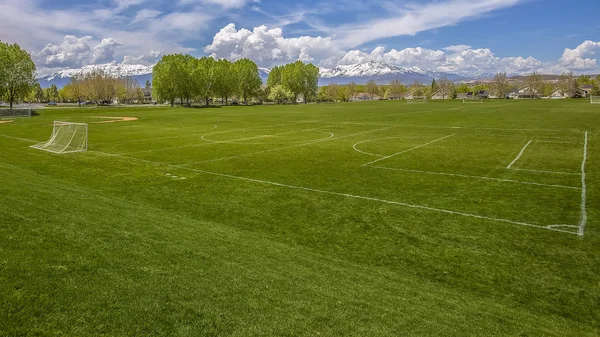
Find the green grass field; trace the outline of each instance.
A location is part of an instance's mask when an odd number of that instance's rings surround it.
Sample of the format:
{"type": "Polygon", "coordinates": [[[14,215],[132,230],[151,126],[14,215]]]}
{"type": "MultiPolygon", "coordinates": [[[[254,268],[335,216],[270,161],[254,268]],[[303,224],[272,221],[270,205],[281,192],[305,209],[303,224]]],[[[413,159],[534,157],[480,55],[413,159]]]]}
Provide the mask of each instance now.
{"type": "Polygon", "coordinates": [[[0,125],[0,336],[104,335],[121,336],[177,335],[182,336],[594,336],[600,335],[600,107],[585,101],[510,101],[469,104],[446,102],[412,105],[396,102],[240,107],[206,109],[160,108],[47,109],[38,116],[0,125]],[[59,155],[33,149],[28,146],[49,139],[53,120],[90,123],[88,152],[59,155]],[[138,121],[96,124],[98,116],[138,117],[138,121]]]}

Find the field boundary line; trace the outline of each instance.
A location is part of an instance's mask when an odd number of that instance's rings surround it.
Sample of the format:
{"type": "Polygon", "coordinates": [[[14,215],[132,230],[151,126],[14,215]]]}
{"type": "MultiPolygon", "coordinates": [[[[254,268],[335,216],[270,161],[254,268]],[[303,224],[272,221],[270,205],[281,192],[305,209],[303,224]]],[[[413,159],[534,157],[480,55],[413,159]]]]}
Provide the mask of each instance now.
{"type": "Polygon", "coordinates": [[[507,169],[511,169],[511,168],[520,158],[523,154],[527,148],[532,142],[532,140],[529,140],[529,141],[521,150],[517,156],[507,167],[507,169]]]}
{"type": "Polygon", "coordinates": [[[529,227],[577,235],[575,232],[557,229],[550,226],[546,226],[511,220],[507,219],[497,218],[468,213],[437,208],[423,205],[419,205],[387,200],[373,197],[369,197],[312,188],[292,185],[269,181],[250,178],[215,172],[183,167],[164,163],[129,157],[117,154],[112,154],[99,151],[87,151],[103,155],[117,157],[150,164],[157,166],[163,166],[182,169],[205,174],[233,179],[292,189],[301,190],[324,194],[339,196],[356,199],[365,200],[407,207],[407,208],[420,209],[435,212],[474,218],[484,220],[500,222],[529,227]]]}
{"type": "Polygon", "coordinates": [[[407,172],[427,174],[435,175],[439,175],[459,177],[466,178],[487,180],[503,182],[514,183],[547,187],[561,188],[570,189],[580,190],[582,188],[572,186],[549,184],[545,184],[541,183],[508,179],[494,178],[491,177],[477,176],[458,174],[429,171],[416,170],[399,168],[392,168],[380,166],[372,166],[372,165],[368,167],[387,170],[407,172]]]}
{"type": "Polygon", "coordinates": [[[0,134],[0,136],[5,138],[19,140],[29,142],[36,143],[40,142],[40,141],[29,139],[17,137],[5,135],[4,134],[0,134]]]}
{"type": "Polygon", "coordinates": [[[526,169],[516,168],[512,168],[509,170],[518,171],[530,172],[545,173],[553,174],[568,175],[574,175],[579,176],[582,174],[578,173],[565,172],[551,171],[544,170],[526,169]]]}
{"type": "Polygon", "coordinates": [[[587,200],[586,181],[586,177],[585,168],[587,160],[588,135],[587,130],[584,137],[583,156],[581,167],[581,182],[582,186],[581,199],[581,216],[580,221],[578,225],[578,235],[583,237],[585,233],[585,229],[587,222],[587,213],[586,204],[587,200]]]}
{"type": "Polygon", "coordinates": [[[445,139],[453,136],[456,134],[452,134],[434,140],[424,144],[419,145],[409,149],[399,152],[395,153],[391,155],[380,158],[370,162],[362,165],[362,167],[364,167],[375,163],[384,160],[388,159],[401,154],[409,152],[414,150],[434,143],[445,139]]]}
{"type": "Polygon", "coordinates": [[[392,128],[394,128],[394,126],[388,127],[379,129],[369,130],[356,133],[335,138],[330,137],[299,144],[297,144],[265,150],[234,156],[218,158],[197,162],[179,165],[176,167],[183,167],[193,165],[206,163],[238,158],[276,151],[282,150],[314,144],[327,141],[331,141],[346,138],[355,136],[366,133],[380,131],[392,128]]]}

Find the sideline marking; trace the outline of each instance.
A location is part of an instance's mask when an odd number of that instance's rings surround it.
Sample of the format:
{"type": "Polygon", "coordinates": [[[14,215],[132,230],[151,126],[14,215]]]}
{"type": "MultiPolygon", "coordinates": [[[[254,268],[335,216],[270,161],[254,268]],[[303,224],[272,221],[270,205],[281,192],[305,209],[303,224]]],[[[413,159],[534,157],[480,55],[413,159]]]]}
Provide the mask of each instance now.
{"type": "Polygon", "coordinates": [[[3,137],[11,139],[19,140],[29,142],[38,143],[41,141],[38,141],[30,139],[16,137],[0,134],[1,137],[3,137]]]}
{"type": "Polygon", "coordinates": [[[407,150],[402,151],[394,154],[377,159],[368,163],[362,165],[362,167],[370,165],[380,161],[388,159],[401,154],[409,152],[414,150],[434,143],[453,136],[456,134],[452,134],[437,139],[421,145],[416,146],[407,150]]]}
{"type": "Polygon", "coordinates": [[[499,218],[495,218],[491,217],[468,213],[436,208],[422,205],[418,205],[395,201],[349,194],[299,186],[291,185],[270,181],[254,179],[245,177],[226,174],[196,169],[182,167],[159,162],[155,162],[116,154],[111,154],[98,151],[87,151],[107,156],[112,156],[152,164],[158,166],[162,166],[180,168],[200,173],[233,179],[287,188],[307,191],[356,199],[365,200],[401,206],[415,209],[419,209],[442,213],[462,216],[485,220],[501,222],[517,225],[536,228],[577,235],[578,234],[571,231],[557,229],[552,227],[499,218]]]}
{"type": "Polygon", "coordinates": [[[425,171],[408,169],[396,168],[392,168],[380,166],[371,166],[369,167],[387,170],[408,172],[428,174],[435,175],[441,175],[476,179],[489,180],[503,182],[515,183],[533,185],[548,187],[562,188],[579,190],[582,188],[571,186],[559,185],[538,183],[534,182],[505,179],[496,178],[480,176],[475,176],[459,174],[445,173],[441,172],[425,171]]]}
{"type": "Polygon", "coordinates": [[[563,172],[553,171],[540,170],[528,169],[524,169],[512,168],[509,170],[518,171],[532,172],[543,173],[555,174],[566,175],[574,175],[579,176],[582,174],[578,173],[563,172]]]}
{"type": "Polygon", "coordinates": [[[578,227],[578,235],[584,237],[585,228],[587,221],[586,198],[587,200],[586,189],[586,180],[585,168],[587,160],[588,133],[586,130],[584,138],[583,157],[581,168],[581,174],[582,178],[581,181],[582,185],[581,200],[581,216],[580,221],[578,227]]]}
{"type": "Polygon", "coordinates": [[[526,149],[532,142],[532,140],[528,140],[530,141],[523,147],[518,155],[507,167],[507,169],[511,169],[511,168],[520,158],[523,154],[526,149]]]}

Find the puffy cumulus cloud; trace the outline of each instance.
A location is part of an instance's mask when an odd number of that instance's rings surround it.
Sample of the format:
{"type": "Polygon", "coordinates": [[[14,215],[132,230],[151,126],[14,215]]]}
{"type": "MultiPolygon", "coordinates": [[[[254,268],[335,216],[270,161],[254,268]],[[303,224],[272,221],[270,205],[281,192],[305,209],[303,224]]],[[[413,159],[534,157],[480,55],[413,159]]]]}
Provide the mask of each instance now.
{"type": "Polygon", "coordinates": [[[149,55],[134,56],[126,55],[123,60],[122,64],[139,65],[144,65],[149,66],[155,64],[158,60],[160,58],[161,52],[159,51],[149,50],[151,51],[147,54],[149,55]]]}
{"type": "Polygon", "coordinates": [[[453,52],[459,52],[470,49],[473,47],[469,45],[459,44],[461,45],[454,45],[443,48],[445,50],[453,52]]]}
{"type": "Polygon", "coordinates": [[[92,38],[91,36],[86,36],[79,38],[72,35],[67,35],[59,45],[48,43],[41,51],[34,55],[37,64],[47,67],[70,67],[83,65],[89,58],[91,51],[89,44],[92,38]]]}
{"type": "Polygon", "coordinates": [[[123,44],[117,41],[112,38],[102,39],[101,43],[95,46],[92,51],[91,59],[91,63],[104,63],[109,62],[114,60],[114,55],[117,48],[123,45],[123,44]]]}
{"type": "MultiPolygon", "coordinates": [[[[46,68],[52,70],[59,68],[78,68],[86,65],[107,63],[115,61],[115,52],[124,45],[113,38],[104,38],[101,42],[94,45],[92,36],[77,37],[72,35],[67,35],[59,45],[51,44],[46,45],[41,51],[33,55],[40,73],[44,72],[46,68]]],[[[123,59],[123,64],[150,65],[155,64],[161,56],[161,51],[151,50],[146,55],[136,56],[125,55],[123,59]]]]}
{"type": "Polygon", "coordinates": [[[579,71],[595,70],[598,68],[597,59],[592,58],[600,48],[600,42],[596,42],[588,40],[573,49],[566,48],[564,51],[562,56],[559,60],[560,65],[567,69],[579,71]]]}
{"type": "Polygon", "coordinates": [[[331,65],[343,55],[330,37],[316,37],[304,36],[293,38],[287,38],[283,36],[283,31],[279,28],[270,29],[266,26],[255,27],[252,31],[245,29],[237,29],[235,24],[229,24],[223,28],[215,35],[211,44],[205,47],[204,51],[215,58],[226,58],[232,60],[247,58],[254,60],[261,66],[268,66],[298,60],[324,65],[331,65]]]}
{"type": "Polygon", "coordinates": [[[66,35],[60,45],[51,44],[47,44],[41,51],[34,55],[35,60],[39,67],[44,68],[54,68],[58,67],[71,68],[80,67],[89,64],[103,63],[113,61],[116,49],[123,44],[112,38],[103,39],[100,43],[92,47],[90,45],[93,39],[91,36],[84,36],[79,38],[72,35],[66,35]]]}
{"type": "Polygon", "coordinates": [[[418,67],[424,69],[459,74],[467,76],[502,71],[512,74],[519,74],[529,72],[542,66],[542,62],[532,57],[525,58],[519,57],[498,58],[490,49],[472,49],[467,45],[452,46],[443,50],[436,50],[419,47],[400,50],[393,49],[387,52],[384,47],[378,47],[369,53],[356,50],[349,51],[340,59],[339,64],[345,64],[364,63],[370,61],[375,61],[403,67],[418,67]]]}

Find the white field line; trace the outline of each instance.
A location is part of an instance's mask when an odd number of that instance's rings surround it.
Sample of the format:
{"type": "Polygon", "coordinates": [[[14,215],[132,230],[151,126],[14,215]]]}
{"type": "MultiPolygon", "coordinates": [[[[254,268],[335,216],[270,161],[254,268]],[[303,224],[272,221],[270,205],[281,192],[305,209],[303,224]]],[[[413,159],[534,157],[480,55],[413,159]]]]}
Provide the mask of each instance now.
{"type": "Polygon", "coordinates": [[[523,154],[527,147],[531,144],[532,140],[530,140],[521,150],[519,154],[517,156],[507,167],[507,169],[510,169],[520,158],[523,154]]]}
{"type": "Polygon", "coordinates": [[[399,152],[395,153],[391,155],[380,158],[370,162],[362,165],[363,167],[366,166],[373,164],[380,161],[388,159],[401,154],[409,152],[414,150],[434,143],[445,139],[453,136],[456,134],[452,134],[437,139],[424,144],[419,145],[409,149],[399,152]]]}
{"type": "Polygon", "coordinates": [[[299,186],[285,184],[281,183],[238,176],[196,169],[188,168],[157,162],[119,155],[106,153],[97,151],[87,151],[107,156],[112,156],[150,164],[158,166],[163,166],[183,169],[205,174],[233,179],[286,188],[308,191],[318,193],[376,202],[395,205],[441,213],[499,222],[554,231],[571,234],[577,234],[573,232],[557,229],[549,226],[545,226],[506,219],[496,218],[474,214],[437,208],[421,205],[412,204],[376,198],[324,190],[299,186]]]}
{"type": "Polygon", "coordinates": [[[19,140],[29,142],[35,143],[39,143],[40,141],[29,139],[24,138],[16,137],[0,134],[0,136],[5,138],[19,140]]]}
{"type": "Polygon", "coordinates": [[[574,173],[564,172],[552,171],[542,170],[526,169],[512,168],[509,170],[518,171],[530,172],[543,173],[553,174],[568,175],[576,175],[578,176],[582,174],[578,173],[574,173]]]}
{"type": "Polygon", "coordinates": [[[179,165],[176,167],[181,167],[212,162],[233,159],[260,154],[288,149],[298,147],[315,144],[320,142],[331,141],[351,137],[366,133],[380,131],[388,129],[393,128],[393,127],[380,128],[382,129],[369,130],[357,133],[339,137],[335,138],[331,137],[299,144],[287,146],[266,150],[259,151],[240,155],[219,158],[197,162],[179,165]]]}
{"type": "Polygon", "coordinates": [[[439,172],[428,171],[416,170],[397,168],[392,168],[380,166],[370,166],[370,167],[387,170],[417,173],[434,175],[438,175],[458,177],[464,178],[475,179],[488,180],[493,181],[513,183],[531,185],[536,185],[538,186],[571,189],[579,190],[582,188],[571,186],[561,185],[547,184],[525,181],[506,179],[495,178],[480,176],[476,176],[459,174],[455,174],[439,172]]]}
{"type": "MultiPolygon", "coordinates": [[[[197,136],[198,135],[191,134],[187,134],[185,135],[169,136],[159,137],[149,138],[139,139],[124,141],[120,141],[117,143],[122,144],[126,144],[142,142],[156,140],[172,139],[197,136]]],[[[115,144],[113,143],[115,142],[98,142],[94,144],[96,145],[115,144]]],[[[212,125],[214,126],[210,129],[214,129],[217,128],[217,125],[212,125]]],[[[144,131],[139,131],[142,132],[144,131]]]]}
{"type": "MultiPolygon", "coordinates": [[[[208,142],[215,143],[230,143],[235,144],[240,141],[256,139],[274,137],[278,136],[292,133],[297,132],[303,132],[317,130],[324,128],[324,126],[320,127],[301,130],[293,130],[279,133],[266,135],[262,135],[250,137],[237,139],[221,141],[217,141],[205,138],[207,135],[202,136],[201,139],[208,142]]],[[[322,132],[327,133],[331,135],[329,138],[333,137],[333,134],[324,131],[322,132]]],[[[250,143],[243,143],[241,145],[247,144],[245,145],[252,144],[250,143]]]]}
{"type": "Polygon", "coordinates": [[[583,158],[581,168],[581,181],[582,185],[581,202],[581,216],[580,221],[578,227],[578,235],[584,236],[587,219],[586,201],[587,197],[586,188],[586,179],[585,168],[587,160],[588,131],[586,132],[584,137],[583,158]]]}
{"type": "MultiPolygon", "coordinates": [[[[208,134],[202,135],[201,139],[205,141],[204,143],[200,143],[196,144],[179,146],[164,148],[153,149],[142,151],[123,153],[124,154],[129,155],[159,151],[167,150],[171,150],[183,148],[194,147],[199,147],[207,145],[217,144],[220,142],[210,141],[203,138],[204,137],[211,134],[216,134],[229,133],[237,131],[244,131],[248,130],[265,128],[274,127],[285,125],[290,125],[290,122],[285,124],[281,124],[261,127],[249,128],[241,128],[210,133],[208,134]]],[[[300,122],[298,123],[291,123],[294,124],[301,124],[305,122],[300,122]]],[[[263,137],[265,136],[260,136],[263,137]]]]}
{"type": "Polygon", "coordinates": [[[371,125],[377,125],[402,126],[408,128],[422,128],[445,129],[453,129],[476,130],[480,130],[503,131],[521,131],[544,132],[568,132],[583,133],[586,131],[580,130],[565,130],[543,129],[523,129],[501,128],[491,128],[471,127],[453,126],[455,127],[445,126],[438,126],[416,125],[393,124],[381,123],[370,123],[348,122],[341,122],[341,124],[371,125]]]}
{"type": "Polygon", "coordinates": [[[412,137],[412,136],[405,137],[399,136],[401,137],[391,137],[375,139],[371,139],[363,141],[356,143],[353,145],[353,149],[358,152],[361,153],[368,155],[380,157],[385,157],[385,155],[371,153],[358,149],[357,146],[364,143],[380,140],[393,139],[417,139],[426,138],[422,136],[416,136],[412,137]]]}
{"type": "Polygon", "coordinates": [[[575,142],[561,141],[557,141],[541,140],[537,140],[534,142],[541,143],[548,143],[565,144],[575,144],[575,142]]]}

